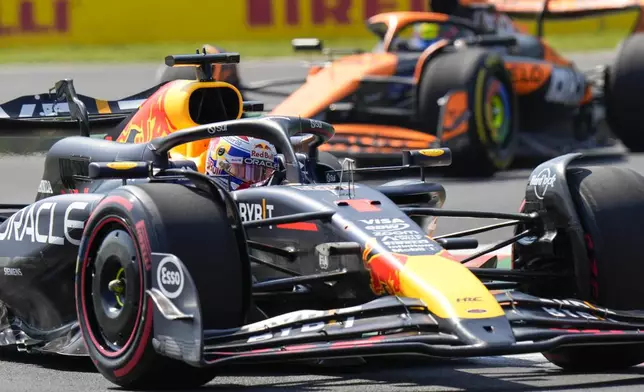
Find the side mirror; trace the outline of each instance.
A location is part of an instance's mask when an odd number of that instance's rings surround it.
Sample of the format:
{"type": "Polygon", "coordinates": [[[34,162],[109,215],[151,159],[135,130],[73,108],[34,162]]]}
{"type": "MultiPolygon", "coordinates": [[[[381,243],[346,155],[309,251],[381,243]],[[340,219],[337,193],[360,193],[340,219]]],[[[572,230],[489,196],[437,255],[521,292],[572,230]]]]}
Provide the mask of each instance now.
{"type": "Polygon", "coordinates": [[[441,167],[450,166],[452,162],[452,156],[450,148],[431,148],[433,149],[411,150],[402,150],[402,163],[404,167],[441,167]]]}

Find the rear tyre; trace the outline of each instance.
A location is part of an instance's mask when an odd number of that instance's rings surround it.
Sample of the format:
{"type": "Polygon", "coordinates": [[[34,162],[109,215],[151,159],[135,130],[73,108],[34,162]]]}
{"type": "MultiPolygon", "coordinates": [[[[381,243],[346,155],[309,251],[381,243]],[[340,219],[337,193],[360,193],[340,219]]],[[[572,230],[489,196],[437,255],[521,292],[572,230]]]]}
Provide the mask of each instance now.
{"type": "Polygon", "coordinates": [[[641,120],[643,106],[641,100],[641,94],[644,89],[644,34],[638,33],[626,38],[618,48],[616,57],[613,64],[606,73],[605,92],[606,115],[608,124],[612,132],[619,137],[625,146],[634,152],[644,152],[644,124],[641,120]]]}
{"type": "Polygon", "coordinates": [[[76,302],[79,321],[89,354],[98,369],[109,381],[128,389],[159,389],[194,388],[206,384],[215,377],[215,369],[194,367],[183,362],[159,355],[153,347],[153,326],[154,304],[144,291],[152,285],[148,280],[152,252],[172,253],[183,261],[190,271],[201,298],[220,298],[226,293],[226,301],[208,301],[208,308],[201,307],[203,328],[228,328],[242,325],[248,309],[244,298],[249,297],[250,276],[247,268],[240,268],[244,256],[237,247],[228,245],[238,241],[226,215],[226,210],[205,194],[176,184],[146,184],[138,186],[120,188],[108,196],[96,207],[86,225],[79,252],[76,285],[76,302]],[[208,268],[198,269],[209,254],[208,268]],[[212,317],[214,311],[220,314],[219,321],[212,317]]]}
{"type": "Polygon", "coordinates": [[[445,124],[451,127],[458,123],[456,119],[469,112],[469,119],[465,121],[466,127],[461,126],[451,130],[444,130],[442,144],[453,150],[453,164],[445,170],[446,174],[461,176],[484,177],[492,176],[495,172],[506,169],[514,158],[517,141],[518,116],[517,103],[510,76],[501,57],[494,53],[478,48],[469,48],[454,52],[441,54],[436,58],[429,61],[422,74],[418,89],[418,119],[424,131],[435,135],[440,122],[440,109],[438,101],[448,93],[468,94],[466,99],[455,99],[449,104],[445,124]],[[462,127],[464,134],[458,129],[462,127]]]}
{"type": "MultiPolygon", "coordinates": [[[[641,278],[644,274],[644,255],[641,249],[641,242],[644,237],[644,225],[639,224],[644,220],[644,177],[629,169],[610,167],[569,169],[567,176],[571,193],[576,204],[587,242],[589,280],[591,298],[581,298],[598,305],[617,310],[627,310],[644,309],[644,286],[641,282],[641,278]]],[[[562,368],[569,370],[598,371],[625,368],[644,362],[644,344],[629,345],[564,347],[543,354],[549,361],[562,368]]]]}

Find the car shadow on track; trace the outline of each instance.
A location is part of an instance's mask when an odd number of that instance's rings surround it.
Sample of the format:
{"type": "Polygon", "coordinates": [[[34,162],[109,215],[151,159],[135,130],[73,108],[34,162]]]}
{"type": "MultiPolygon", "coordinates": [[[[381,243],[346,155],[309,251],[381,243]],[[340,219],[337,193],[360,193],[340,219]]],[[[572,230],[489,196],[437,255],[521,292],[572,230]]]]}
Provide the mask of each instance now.
{"type": "Polygon", "coordinates": [[[2,349],[0,352],[0,364],[3,362],[10,362],[37,366],[52,370],[66,371],[88,373],[97,372],[96,368],[88,357],[72,356],[67,356],[51,354],[30,354],[9,349],[2,349]]]}
{"type": "Polygon", "coordinates": [[[264,367],[262,374],[242,372],[236,375],[244,376],[247,380],[257,379],[257,385],[228,383],[226,378],[236,374],[228,372],[206,386],[193,391],[231,391],[242,390],[246,392],[299,391],[311,392],[315,391],[374,390],[401,390],[414,391],[433,390],[520,391],[555,391],[603,388],[626,387],[644,384],[644,369],[637,368],[621,373],[612,373],[601,380],[587,380],[585,374],[564,372],[556,368],[547,368],[535,367],[533,362],[528,361],[524,364],[513,360],[513,366],[504,372],[507,364],[500,362],[497,368],[466,360],[442,361],[422,361],[414,360],[409,362],[388,360],[388,362],[341,370],[304,369],[300,372],[293,370],[284,372],[285,365],[278,366],[273,372],[264,367]],[[261,377],[265,377],[278,382],[265,382],[261,377]]]}
{"type": "MultiPolygon", "coordinates": [[[[227,391],[244,390],[244,392],[344,390],[348,388],[359,390],[371,390],[380,388],[416,391],[426,388],[431,390],[454,389],[462,390],[549,391],[619,387],[626,387],[644,384],[644,368],[640,367],[595,377],[586,374],[565,372],[553,367],[544,367],[532,361],[513,358],[464,359],[446,360],[416,358],[371,358],[366,364],[353,364],[332,360],[332,367],[298,363],[289,363],[247,366],[229,366],[221,368],[220,376],[204,387],[186,391],[227,391]],[[245,383],[239,383],[240,378],[244,379],[245,383]]],[[[0,351],[0,362],[21,363],[59,371],[93,373],[98,373],[88,357],[68,357],[53,355],[29,354],[12,351],[0,351]]],[[[107,387],[111,391],[126,391],[120,387],[107,387]]]]}

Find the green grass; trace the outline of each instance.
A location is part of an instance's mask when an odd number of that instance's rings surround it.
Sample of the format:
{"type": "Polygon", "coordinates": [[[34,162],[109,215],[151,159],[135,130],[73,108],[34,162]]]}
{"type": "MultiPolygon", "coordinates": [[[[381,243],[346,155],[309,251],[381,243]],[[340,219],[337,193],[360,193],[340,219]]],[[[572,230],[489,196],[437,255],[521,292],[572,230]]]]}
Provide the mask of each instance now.
{"type": "MultiPolygon", "coordinates": [[[[204,42],[173,43],[105,46],[77,46],[10,48],[0,49],[0,63],[40,63],[63,62],[160,62],[166,55],[191,53],[197,48],[201,46],[204,42]]],[[[606,31],[599,34],[576,34],[547,37],[548,41],[558,50],[564,52],[574,52],[612,49],[624,36],[623,32],[606,31]]],[[[275,42],[268,44],[264,42],[230,42],[212,42],[227,50],[241,53],[243,59],[274,57],[295,56],[288,42],[275,42]]],[[[325,41],[325,46],[336,48],[357,48],[369,50],[375,45],[374,39],[341,39],[325,41]]],[[[305,59],[309,55],[299,55],[305,59]]]]}
{"type": "Polygon", "coordinates": [[[600,33],[590,34],[575,34],[552,36],[545,36],[546,40],[556,49],[562,52],[584,52],[606,50],[614,49],[626,36],[623,30],[616,31],[612,30],[608,30],[600,33]]]}

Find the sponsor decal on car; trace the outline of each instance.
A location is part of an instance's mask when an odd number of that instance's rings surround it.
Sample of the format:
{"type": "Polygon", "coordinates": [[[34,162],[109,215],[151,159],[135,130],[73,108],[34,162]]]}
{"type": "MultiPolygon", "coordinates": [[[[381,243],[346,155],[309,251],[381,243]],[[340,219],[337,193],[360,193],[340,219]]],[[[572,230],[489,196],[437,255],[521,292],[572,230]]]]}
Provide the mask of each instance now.
{"type": "Polygon", "coordinates": [[[158,286],[161,292],[169,299],[175,299],[181,295],[184,287],[184,282],[185,278],[183,270],[175,256],[167,256],[161,260],[157,268],[157,274],[156,274],[158,286]]]}
{"type": "Polygon", "coordinates": [[[368,219],[360,220],[361,223],[368,225],[363,228],[372,232],[376,236],[383,235],[379,232],[390,232],[402,230],[409,228],[410,224],[401,219],[397,218],[382,218],[380,219],[368,219]]]}
{"type": "Polygon", "coordinates": [[[214,125],[207,128],[208,133],[211,134],[215,134],[219,133],[226,132],[228,131],[226,123],[222,125],[214,125]]]}
{"type": "Polygon", "coordinates": [[[335,320],[307,323],[295,326],[286,326],[278,331],[274,332],[268,332],[249,337],[247,341],[249,343],[257,342],[304,333],[316,332],[326,328],[333,327],[341,329],[353,328],[355,317],[342,317],[342,314],[359,311],[363,308],[360,306],[346,308],[329,310],[324,311],[320,310],[302,310],[289,313],[242,327],[242,331],[254,332],[258,332],[288,324],[303,322],[310,319],[334,315],[338,316],[335,320]]]}
{"type": "MultiPolygon", "coordinates": [[[[584,319],[589,320],[603,320],[587,312],[565,309],[561,308],[561,309],[552,308],[548,307],[542,307],[542,310],[546,312],[553,317],[562,318],[584,319]]],[[[609,318],[605,318],[604,320],[614,322],[618,322],[609,318]]]]}
{"type": "MultiPolygon", "coordinates": [[[[56,210],[60,203],[56,202],[44,202],[34,204],[19,211],[11,216],[7,221],[4,228],[0,232],[0,241],[6,241],[10,240],[19,241],[27,241],[46,244],[59,245],[64,245],[66,239],[69,244],[80,245],[80,238],[74,238],[71,234],[74,229],[82,230],[84,228],[85,220],[79,220],[72,217],[80,211],[86,211],[89,203],[85,202],[73,202],[65,207],[64,213],[60,213],[56,214],[56,210]],[[62,230],[58,228],[62,226],[62,230]]],[[[87,214],[83,215],[86,219],[87,214]]]]}
{"type": "Polygon", "coordinates": [[[538,199],[543,199],[548,189],[549,188],[554,186],[556,179],[556,174],[552,173],[550,168],[545,168],[535,175],[532,176],[529,181],[529,185],[534,187],[534,191],[535,195],[538,199]]]}
{"type": "Polygon", "coordinates": [[[441,248],[421,232],[415,231],[403,231],[401,232],[389,232],[379,238],[382,244],[390,251],[396,253],[412,254],[415,253],[435,253],[441,248]]]}
{"type": "Polygon", "coordinates": [[[257,220],[272,218],[273,217],[274,205],[270,204],[267,204],[266,199],[262,199],[261,203],[248,203],[242,202],[238,204],[239,213],[241,218],[242,222],[256,221],[257,220]]]}
{"type": "Polygon", "coordinates": [[[310,128],[313,129],[323,129],[323,123],[319,121],[310,119],[310,128]]]}
{"type": "Polygon", "coordinates": [[[617,313],[615,311],[605,308],[593,305],[583,301],[572,299],[555,299],[539,298],[539,301],[549,305],[558,307],[564,306],[582,308],[592,311],[600,313],[611,314],[616,315],[617,313]]]}
{"type": "Polygon", "coordinates": [[[364,225],[363,228],[369,236],[376,239],[390,252],[410,255],[416,253],[425,253],[434,254],[441,248],[429,238],[421,231],[413,228],[409,220],[405,220],[401,218],[373,218],[371,219],[362,219],[358,221],[364,225]]]}
{"type": "Polygon", "coordinates": [[[38,189],[38,193],[49,194],[53,194],[53,190],[50,181],[46,180],[41,180],[38,189]]]}
{"type": "Polygon", "coordinates": [[[20,268],[14,268],[4,267],[3,271],[5,276],[22,276],[22,272],[20,268]]]}

